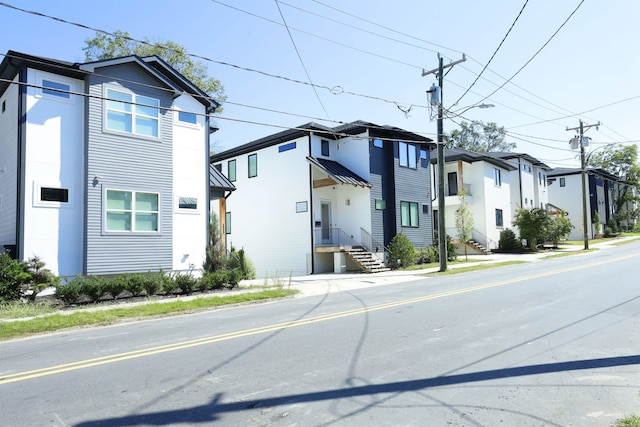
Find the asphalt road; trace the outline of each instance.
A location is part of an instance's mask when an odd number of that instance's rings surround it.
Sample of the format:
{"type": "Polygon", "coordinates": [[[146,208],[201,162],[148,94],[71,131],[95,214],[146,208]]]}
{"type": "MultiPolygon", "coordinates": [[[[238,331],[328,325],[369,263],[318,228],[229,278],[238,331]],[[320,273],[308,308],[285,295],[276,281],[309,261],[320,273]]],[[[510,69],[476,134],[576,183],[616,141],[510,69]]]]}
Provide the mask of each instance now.
{"type": "Polygon", "coordinates": [[[614,420],[640,411],[640,241],[601,251],[488,270],[226,309],[158,320],[66,332],[0,344],[0,426],[288,426],[610,426],[614,420]]]}

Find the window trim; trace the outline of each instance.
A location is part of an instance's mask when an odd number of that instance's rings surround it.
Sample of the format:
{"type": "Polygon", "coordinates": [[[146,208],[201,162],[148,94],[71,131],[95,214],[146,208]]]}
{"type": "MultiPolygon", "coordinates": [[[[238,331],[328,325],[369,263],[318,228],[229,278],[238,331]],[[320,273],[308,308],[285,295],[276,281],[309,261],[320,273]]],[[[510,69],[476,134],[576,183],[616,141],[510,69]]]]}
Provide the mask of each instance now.
{"type": "Polygon", "coordinates": [[[559,180],[559,187],[566,187],[566,181],[565,177],[560,177],[559,180]]]}
{"type": "Polygon", "coordinates": [[[496,228],[504,228],[504,213],[502,209],[495,208],[495,220],[496,228]]]}
{"type": "Polygon", "coordinates": [[[419,203],[415,202],[401,201],[400,204],[400,219],[401,227],[408,228],[420,228],[419,213],[419,203]],[[406,206],[408,210],[408,223],[405,224],[403,213],[403,206],[406,206]],[[415,218],[412,217],[412,207],[415,207],[415,218]],[[414,221],[415,220],[415,225],[413,219],[414,221]]]}
{"type": "MultiPolygon", "coordinates": [[[[158,191],[136,190],[117,188],[105,188],[103,189],[102,228],[103,235],[160,235],[162,227],[161,222],[162,217],[161,213],[162,205],[162,200],[161,195],[158,191]],[[108,208],[108,191],[113,191],[131,193],[131,200],[132,204],[131,211],[131,230],[109,230],[107,217],[110,210],[108,208]],[[155,194],[157,197],[158,210],[154,211],[157,215],[157,230],[149,230],[137,231],[135,230],[136,200],[135,196],[139,193],[148,194],[155,194]]],[[[153,211],[140,211],[144,213],[155,213],[153,211]]],[[[111,211],[121,211],[112,209],[111,211]]]]}
{"type": "Polygon", "coordinates": [[[175,198],[174,210],[176,213],[193,214],[200,214],[200,208],[199,204],[198,197],[187,195],[176,195],[175,198]],[[196,208],[180,207],[180,199],[195,199],[196,204],[196,208]]]}
{"type": "Polygon", "coordinates": [[[258,176],[258,170],[257,153],[253,153],[253,154],[248,155],[247,160],[248,158],[248,178],[253,178],[258,176]],[[253,175],[252,176],[251,159],[254,158],[255,160],[255,171],[253,175]]]}
{"type": "Polygon", "coordinates": [[[76,97],[70,93],[76,91],[76,86],[75,82],[70,81],[53,74],[38,72],[36,75],[36,80],[40,87],[35,90],[35,97],[45,99],[71,104],[74,104],[76,97]],[[45,85],[45,81],[64,86],[69,88],[58,88],[52,87],[48,89],[53,93],[47,93],[45,85]],[[56,89],[64,91],[68,91],[68,93],[60,92],[50,89],[56,89]]]}
{"type": "Polygon", "coordinates": [[[399,153],[398,158],[400,167],[405,167],[411,169],[417,169],[418,165],[418,156],[416,153],[416,146],[412,144],[404,142],[398,141],[398,151],[399,153]],[[406,164],[403,164],[403,158],[407,159],[406,160],[406,164]]]}
{"type": "Polygon", "coordinates": [[[291,150],[293,150],[297,148],[297,142],[295,141],[278,146],[278,152],[281,153],[291,150]]]}
{"type": "Polygon", "coordinates": [[[493,176],[494,186],[497,187],[502,187],[501,170],[497,168],[493,168],[493,176]]]}
{"type": "Polygon", "coordinates": [[[60,183],[52,183],[33,181],[33,207],[40,207],[63,208],[73,208],[74,206],[75,192],[73,188],[74,187],[61,185],[60,183]],[[42,200],[42,188],[47,188],[65,190],[67,191],[67,201],[58,201],[42,200]]]}
{"type": "Polygon", "coordinates": [[[153,140],[160,140],[162,132],[161,128],[160,99],[149,96],[136,93],[121,87],[116,87],[109,85],[104,85],[103,116],[103,131],[109,133],[153,140]],[[131,124],[131,131],[116,129],[109,127],[109,112],[123,113],[130,116],[131,124]],[[141,118],[149,120],[155,120],[157,123],[157,135],[150,135],[136,132],[137,128],[137,118],[141,118]],[[155,108],[157,112],[157,117],[155,118],[137,111],[138,103],[138,97],[146,98],[157,101],[157,107],[149,106],[145,103],[143,108],[155,108]],[[110,96],[110,91],[126,95],[131,97],[131,101],[122,101],[115,99],[110,96]],[[110,102],[118,103],[131,106],[130,111],[113,109],[109,105],[110,102]]]}
{"type": "Polygon", "coordinates": [[[228,235],[232,233],[231,226],[231,213],[232,212],[229,211],[225,212],[225,234],[228,235]]]}
{"type": "Polygon", "coordinates": [[[386,210],[386,200],[384,199],[375,199],[374,202],[374,209],[378,211],[381,211],[386,210]]]}
{"type": "Polygon", "coordinates": [[[174,113],[175,123],[182,126],[193,128],[199,128],[198,119],[198,114],[196,113],[184,110],[176,110],[174,113]],[[187,115],[194,118],[195,122],[181,120],[181,115],[187,115]]]}
{"type": "Polygon", "coordinates": [[[321,142],[321,155],[323,156],[328,157],[330,156],[330,152],[329,141],[327,140],[322,139],[321,142]],[[326,151],[325,149],[326,147],[326,151]]]}

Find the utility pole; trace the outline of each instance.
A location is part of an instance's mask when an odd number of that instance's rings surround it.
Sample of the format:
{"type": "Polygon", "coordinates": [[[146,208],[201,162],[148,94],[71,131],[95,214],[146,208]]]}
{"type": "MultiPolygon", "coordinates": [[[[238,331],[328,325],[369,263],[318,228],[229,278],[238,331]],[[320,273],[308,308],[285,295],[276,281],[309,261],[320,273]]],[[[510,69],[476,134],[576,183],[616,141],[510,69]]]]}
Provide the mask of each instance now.
{"type": "Polygon", "coordinates": [[[467,60],[463,53],[462,59],[443,66],[443,58],[438,52],[439,63],[439,67],[435,69],[428,71],[423,70],[422,77],[431,74],[435,74],[438,79],[438,85],[440,89],[440,98],[438,104],[437,129],[437,154],[438,176],[438,229],[439,249],[440,273],[447,270],[447,249],[445,222],[445,202],[444,179],[445,175],[444,170],[445,163],[444,152],[443,109],[443,75],[444,69],[452,67],[467,60]]]}
{"type": "Polygon", "coordinates": [[[582,192],[583,230],[584,250],[589,250],[589,236],[588,229],[591,229],[588,225],[587,211],[586,172],[585,152],[584,145],[584,132],[592,127],[599,127],[600,122],[594,125],[585,125],[580,118],[579,123],[579,127],[565,129],[568,131],[579,131],[580,156],[581,160],[581,170],[582,192]]]}

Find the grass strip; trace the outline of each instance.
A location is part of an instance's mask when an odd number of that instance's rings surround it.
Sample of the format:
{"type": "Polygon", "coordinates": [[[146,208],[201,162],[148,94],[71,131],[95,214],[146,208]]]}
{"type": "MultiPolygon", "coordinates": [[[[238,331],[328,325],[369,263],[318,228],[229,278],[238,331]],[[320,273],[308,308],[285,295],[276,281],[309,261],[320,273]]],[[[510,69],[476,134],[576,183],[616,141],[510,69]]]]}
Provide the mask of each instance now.
{"type": "Polygon", "coordinates": [[[617,421],[613,426],[614,427],[640,427],[640,416],[630,416],[617,421]]]}
{"type": "Polygon", "coordinates": [[[527,261],[519,261],[508,261],[496,263],[485,265],[479,265],[464,267],[450,268],[443,272],[438,272],[426,273],[422,276],[442,276],[451,275],[475,271],[483,270],[512,265],[527,263],[527,261]]]}
{"type": "Polygon", "coordinates": [[[191,300],[179,300],[163,303],[152,303],[128,307],[123,307],[94,311],[80,311],[69,314],[55,314],[31,319],[0,323],[0,340],[6,340],[46,332],[56,331],[68,328],[96,325],[108,325],[126,319],[132,319],[179,314],[227,305],[285,297],[293,295],[300,291],[289,289],[280,288],[256,292],[204,298],[198,298],[191,300]]]}

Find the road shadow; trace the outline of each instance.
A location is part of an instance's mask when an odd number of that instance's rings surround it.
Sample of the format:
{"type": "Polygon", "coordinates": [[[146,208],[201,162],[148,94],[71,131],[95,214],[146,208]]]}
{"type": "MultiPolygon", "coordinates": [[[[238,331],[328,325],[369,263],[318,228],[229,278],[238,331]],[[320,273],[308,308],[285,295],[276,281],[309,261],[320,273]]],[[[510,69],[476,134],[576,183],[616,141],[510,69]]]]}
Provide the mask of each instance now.
{"type": "Polygon", "coordinates": [[[218,392],[208,404],[186,408],[87,421],[74,425],[78,427],[97,427],[101,426],[118,427],[126,427],[143,425],[164,426],[179,423],[196,424],[209,423],[220,419],[221,414],[252,410],[258,408],[333,400],[380,394],[411,392],[446,386],[526,376],[634,365],[640,365],[640,355],[591,359],[524,366],[434,377],[430,378],[353,387],[298,394],[294,394],[237,402],[222,402],[223,394],[218,392]]]}

